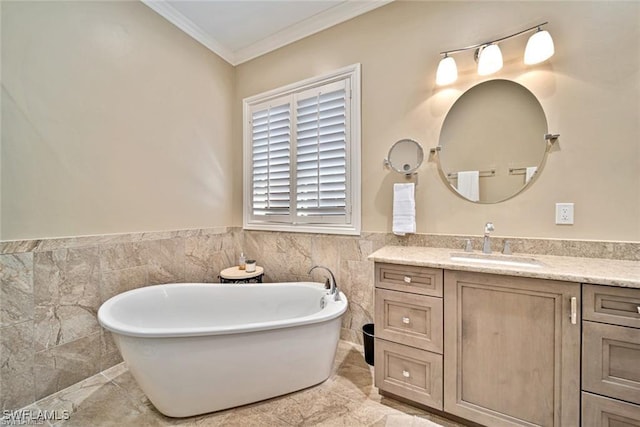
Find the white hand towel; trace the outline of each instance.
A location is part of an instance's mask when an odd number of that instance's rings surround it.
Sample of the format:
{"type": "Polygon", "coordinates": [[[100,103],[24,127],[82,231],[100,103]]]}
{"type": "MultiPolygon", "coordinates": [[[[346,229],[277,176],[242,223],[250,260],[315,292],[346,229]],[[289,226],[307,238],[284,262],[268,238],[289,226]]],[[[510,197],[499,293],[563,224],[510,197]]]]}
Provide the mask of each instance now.
{"type": "Polygon", "coordinates": [[[479,201],[479,171],[459,171],[457,174],[458,185],[457,186],[457,191],[463,196],[469,200],[474,201],[479,201]]]}
{"type": "Polygon", "coordinates": [[[537,167],[533,166],[534,167],[526,167],[525,178],[525,184],[529,182],[533,177],[537,171],[537,167]]]}
{"type": "Polygon", "coordinates": [[[394,186],[393,211],[393,233],[397,235],[404,235],[407,233],[415,233],[416,229],[415,214],[415,198],[414,193],[415,187],[414,183],[401,184],[397,183],[394,186]]]}

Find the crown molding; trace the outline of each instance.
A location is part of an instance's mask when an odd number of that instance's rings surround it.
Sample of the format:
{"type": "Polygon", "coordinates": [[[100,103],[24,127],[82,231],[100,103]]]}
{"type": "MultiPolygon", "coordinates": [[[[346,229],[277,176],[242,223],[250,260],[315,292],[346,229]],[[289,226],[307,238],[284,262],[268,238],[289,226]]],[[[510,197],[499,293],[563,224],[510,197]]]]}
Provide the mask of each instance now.
{"type": "Polygon", "coordinates": [[[259,41],[237,51],[230,50],[217,40],[207,33],[164,0],[140,0],[146,5],[193,38],[234,66],[238,65],[294,42],[392,2],[394,0],[370,0],[364,1],[358,0],[347,1],[317,14],[264,38],[259,41]]]}
{"type": "Polygon", "coordinates": [[[284,46],[341,23],[360,15],[392,2],[394,0],[371,0],[369,1],[348,1],[335,6],[288,27],[257,42],[235,52],[237,64],[243,63],[284,46]]]}
{"type": "Polygon", "coordinates": [[[164,0],[140,0],[144,4],[173,24],[190,36],[221,57],[232,65],[236,65],[234,52],[228,49],[213,37],[207,33],[164,0]]]}

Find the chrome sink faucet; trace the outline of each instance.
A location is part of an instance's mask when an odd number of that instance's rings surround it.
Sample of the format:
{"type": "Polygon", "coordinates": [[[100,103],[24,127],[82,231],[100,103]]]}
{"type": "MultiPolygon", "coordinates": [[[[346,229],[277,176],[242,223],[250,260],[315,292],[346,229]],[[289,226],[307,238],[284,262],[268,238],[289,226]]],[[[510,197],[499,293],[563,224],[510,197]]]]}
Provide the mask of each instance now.
{"type": "Polygon", "coordinates": [[[334,274],[333,274],[329,268],[323,266],[317,265],[311,268],[308,273],[309,275],[314,269],[318,268],[326,270],[329,273],[330,277],[328,280],[329,284],[329,295],[333,296],[335,301],[339,301],[340,299],[339,295],[340,293],[339,289],[338,289],[334,274]]]}
{"type": "Polygon", "coordinates": [[[487,222],[485,225],[484,230],[483,251],[483,253],[487,254],[491,254],[492,250],[491,251],[490,232],[491,232],[495,230],[494,226],[492,222],[487,222]]]}

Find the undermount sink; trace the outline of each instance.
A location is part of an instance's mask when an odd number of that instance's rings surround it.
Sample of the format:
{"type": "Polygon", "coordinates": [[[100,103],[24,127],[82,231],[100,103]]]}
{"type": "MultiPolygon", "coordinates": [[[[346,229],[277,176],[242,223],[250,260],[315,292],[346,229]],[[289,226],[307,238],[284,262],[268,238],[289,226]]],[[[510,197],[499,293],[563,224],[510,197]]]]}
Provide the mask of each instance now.
{"type": "Polygon", "coordinates": [[[533,258],[506,255],[475,253],[451,253],[450,257],[451,261],[479,264],[494,266],[516,267],[531,268],[539,268],[543,266],[540,262],[533,258]]]}

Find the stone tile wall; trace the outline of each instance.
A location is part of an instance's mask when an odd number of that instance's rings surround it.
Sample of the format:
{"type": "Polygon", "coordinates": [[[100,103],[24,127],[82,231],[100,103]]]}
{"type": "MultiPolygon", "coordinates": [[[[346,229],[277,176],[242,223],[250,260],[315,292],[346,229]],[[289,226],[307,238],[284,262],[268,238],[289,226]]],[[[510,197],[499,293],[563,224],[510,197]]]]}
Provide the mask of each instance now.
{"type": "Polygon", "coordinates": [[[326,274],[320,270],[315,270],[311,276],[307,273],[312,266],[319,265],[327,267],[334,273],[339,288],[349,299],[349,308],[343,319],[342,339],[362,344],[361,325],[373,322],[374,267],[373,262],[366,260],[370,254],[386,245],[404,245],[400,237],[385,233],[364,233],[360,236],[340,236],[316,234],[251,231],[244,231],[241,243],[242,249],[248,257],[256,259],[258,264],[265,268],[265,281],[274,282],[299,281],[308,281],[325,282],[326,274]]]}
{"type": "Polygon", "coordinates": [[[0,405],[9,410],[20,408],[82,380],[120,362],[120,355],[109,333],[101,328],[97,320],[97,312],[101,304],[112,296],[128,290],[155,284],[177,282],[217,282],[219,271],[233,263],[237,255],[239,236],[236,230],[224,228],[209,230],[194,230],[169,233],[155,233],[19,242],[3,242],[0,258],[0,405]]]}
{"type": "MultiPolygon", "coordinates": [[[[414,235],[399,237],[389,233],[364,233],[360,236],[343,236],[253,231],[222,227],[214,229],[177,231],[6,242],[0,242],[0,405],[7,410],[21,408],[118,363],[121,359],[110,334],[99,326],[96,315],[101,304],[112,296],[127,290],[154,284],[177,282],[217,282],[219,271],[236,263],[240,250],[265,268],[265,282],[324,280],[323,272],[317,270],[309,277],[308,270],[315,265],[325,265],[334,272],[339,286],[349,299],[349,310],[343,320],[342,339],[362,343],[361,325],[373,321],[374,269],[367,257],[374,251],[386,245],[447,247],[462,250],[465,238],[471,238],[476,249],[480,247],[482,237],[473,236],[414,235]]],[[[599,242],[509,238],[513,252],[636,260],[640,260],[640,244],[636,242],[599,242]]],[[[502,247],[504,238],[494,237],[494,251],[502,247]]]]}

